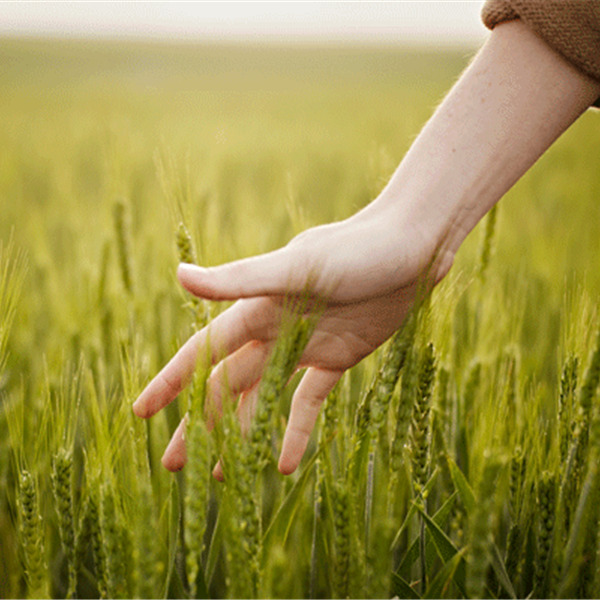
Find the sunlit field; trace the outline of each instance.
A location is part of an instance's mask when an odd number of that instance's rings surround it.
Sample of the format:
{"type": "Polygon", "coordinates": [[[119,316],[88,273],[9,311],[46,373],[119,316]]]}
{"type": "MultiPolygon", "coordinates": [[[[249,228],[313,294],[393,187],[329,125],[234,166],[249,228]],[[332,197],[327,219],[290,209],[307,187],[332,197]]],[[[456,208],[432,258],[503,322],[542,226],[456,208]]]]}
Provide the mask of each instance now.
{"type": "Polygon", "coordinates": [[[375,198],[428,118],[475,52],[474,48],[443,50],[385,46],[221,45],[13,40],[0,42],[0,597],[159,597],[401,597],[598,597],[600,593],[598,502],[600,498],[600,345],[598,311],[600,292],[600,114],[588,110],[468,237],[450,273],[392,341],[347,374],[328,398],[299,471],[285,478],[275,469],[296,377],[284,388],[294,351],[310,323],[291,317],[265,376],[261,399],[268,428],[261,450],[241,434],[230,402],[218,427],[209,434],[203,419],[205,371],[175,403],[147,422],[134,417],[130,405],[150,379],[205,319],[222,311],[227,303],[194,304],[175,279],[176,264],[192,250],[199,265],[214,265],[278,248],[307,227],[345,218],[375,198]],[[189,465],[176,475],[164,470],[159,458],[185,412],[189,412],[189,465]],[[227,467],[224,484],[209,475],[219,456],[227,467]],[[263,463],[248,460],[256,452],[267,453],[263,463]]]}

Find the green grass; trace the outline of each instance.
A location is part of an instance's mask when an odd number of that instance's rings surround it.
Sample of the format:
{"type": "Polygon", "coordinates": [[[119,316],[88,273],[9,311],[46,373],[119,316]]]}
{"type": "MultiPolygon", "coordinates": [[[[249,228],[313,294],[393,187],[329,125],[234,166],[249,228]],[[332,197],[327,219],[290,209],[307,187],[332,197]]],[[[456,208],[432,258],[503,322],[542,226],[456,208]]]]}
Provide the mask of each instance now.
{"type": "MultiPolygon", "coordinates": [[[[174,278],[180,220],[191,233],[199,263],[210,265],[274,249],[306,227],[346,217],[377,196],[419,130],[472,55],[473,49],[441,51],[392,47],[264,46],[78,42],[0,39],[0,45],[0,381],[0,597],[66,596],[75,570],[77,597],[186,597],[192,590],[198,596],[355,597],[492,595],[594,597],[600,593],[596,572],[599,423],[595,350],[600,290],[598,239],[600,176],[593,159],[600,150],[600,115],[589,110],[500,203],[495,228],[479,226],[466,241],[451,272],[421,316],[398,384],[391,370],[393,353],[383,349],[346,375],[327,401],[322,421],[298,473],[285,479],[276,472],[274,453],[259,476],[248,478],[243,460],[229,459],[236,483],[220,484],[207,477],[217,455],[245,456],[245,443],[230,413],[209,441],[200,421],[194,427],[193,477],[169,473],[160,466],[161,452],[188,405],[197,417],[203,381],[149,423],[134,419],[130,407],[137,394],[200,322],[174,278]],[[578,358],[577,389],[563,394],[559,411],[561,373],[569,356],[578,358]],[[369,385],[383,379],[394,393],[373,407],[386,412],[371,421],[369,385]],[[407,449],[392,447],[399,414],[405,421],[407,449]],[[435,356],[430,400],[425,387],[426,357],[435,356]]],[[[284,420],[270,414],[275,448],[280,446],[284,420]]],[[[278,397],[280,415],[288,415],[290,390],[278,397]]]]}

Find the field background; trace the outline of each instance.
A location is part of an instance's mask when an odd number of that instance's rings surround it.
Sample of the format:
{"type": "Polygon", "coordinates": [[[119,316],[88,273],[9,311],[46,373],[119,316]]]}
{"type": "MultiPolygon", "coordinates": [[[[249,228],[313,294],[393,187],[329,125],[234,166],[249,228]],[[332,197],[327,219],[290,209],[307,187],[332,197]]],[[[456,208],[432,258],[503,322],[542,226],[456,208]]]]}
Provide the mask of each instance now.
{"type": "MultiPolygon", "coordinates": [[[[52,453],[66,440],[75,438],[77,464],[82,463],[86,436],[101,426],[80,416],[76,433],[67,423],[70,409],[60,408],[63,420],[48,426],[47,406],[55,396],[68,400],[78,396],[84,408],[92,395],[102,396],[108,415],[126,413],[134,395],[191,332],[191,320],[173,275],[178,261],[175,240],[178,198],[186,207],[185,221],[197,244],[200,264],[211,265],[277,248],[306,227],[346,217],[376,197],[426,120],[473,55],[474,48],[439,50],[397,47],[213,45],[3,39],[0,44],[0,240],[25,254],[27,267],[7,345],[8,357],[0,382],[0,597],[16,597],[26,592],[16,527],[17,469],[26,467],[38,476],[48,522],[54,518],[47,477],[52,453]],[[114,205],[123,202],[128,220],[132,283],[127,291],[121,274],[114,222],[114,205]],[[136,354],[136,380],[127,391],[121,379],[120,346],[136,354]],[[22,423],[18,441],[9,435],[10,421],[22,423]],[[74,393],[75,384],[88,391],[74,393]]],[[[557,464],[556,443],[556,405],[561,366],[570,351],[586,365],[597,321],[597,299],[600,292],[599,243],[600,199],[600,115],[589,110],[500,203],[491,261],[484,284],[471,291],[481,247],[481,226],[465,242],[450,275],[434,296],[440,363],[456,370],[459,386],[472,361],[493,361],[508,348],[518,356],[520,406],[500,437],[503,448],[536,443],[531,469],[557,464]],[[481,313],[477,328],[453,315],[466,314],[460,302],[481,313]],[[448,339],[459,328],[463,346],[448,339]]],[[[183,407],[174,406],[150,426],[150,461],[157,498],[168,498],[171,475],[161,469],[158,460],[183,407]]],[[[477,428],[478,419],[494,418],[482,408],[473,424],[473,448],[482,450],[494,422],[477,428]]],[[[56,558],[51,590],[60,597],[65,592],[56,558]]],[[[353,375],[357,391],[372,358],[353,375]]],[[[48,555],[61,554],[54,529],[48,555]]],[[[300,582],[287,589],[300,596],[308,593],[300,582]]],[[[82,593],[95,594],[92,582],[82,593]]]]}

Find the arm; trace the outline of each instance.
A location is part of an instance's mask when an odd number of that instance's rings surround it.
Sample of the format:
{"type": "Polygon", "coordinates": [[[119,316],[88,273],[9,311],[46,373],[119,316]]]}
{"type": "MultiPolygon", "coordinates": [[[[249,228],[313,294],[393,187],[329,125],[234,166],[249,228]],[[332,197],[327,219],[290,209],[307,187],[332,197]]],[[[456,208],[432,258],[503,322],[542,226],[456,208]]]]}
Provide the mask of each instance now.
{"type": "MultiPolygon", "coordinates": [[[[572,67],[518,20],[496,27],[490,38],[419,135],[387,186],[375,201],[346,221],[309,229],[292,240],[287,246],[271,253],[211,268],[181,265],[177,273],[181,283],[189,292],[211,300],[239,300],[191,338],[140,395],[133,408],[138,417],[150,417],[175,398],[192,376],[199,351],[205,348],[210,335],[211,361],[217,365],[209,379],[210,403],[218,414],[225,379],[233,395],[239,395],[238,412],[244,429],[250,417],[259,380],[282,313],[282,296],[287,293],[302,293],[308,283],[310,292],[328,302],[299,364],[307,370],[293,397],[279,464],[282,473],[291,473],[300,462],[324,399],[345,371],[377,348],[399,328],[415,300],[419,284],[434,256],[438,257],[436,279],[442,278],[449,269],[457,248],[476,223],[572,122],[600,95],[600,84],[572,67]]],[[[186,462],[182,422],[165,453],[162,464],[174,471],[186,462]]]]}
{"type": "Polygon", "coordinates": [[[400,211],[410,223],[421,224],[424,238],[433,235],[434,245],[439,243],[444,235],[450,235],[448,250],[453,255],[469,232],[486,213],[535,162],[540,156],[600,95],[600,83],[579,71],[546,44],[525,25],[517,20],[500,25],[493,31],[485,45],[423,129],[380,197],[368,210],[383,207],[400,211]]]}

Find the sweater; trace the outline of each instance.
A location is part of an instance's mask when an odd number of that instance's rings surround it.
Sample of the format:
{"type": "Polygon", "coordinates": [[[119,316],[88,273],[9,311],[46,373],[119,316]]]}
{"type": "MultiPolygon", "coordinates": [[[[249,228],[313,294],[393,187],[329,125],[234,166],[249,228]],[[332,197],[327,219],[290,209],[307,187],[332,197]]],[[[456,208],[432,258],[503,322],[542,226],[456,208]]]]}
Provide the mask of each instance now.
{"type": "MultiPolygon", "coordinates": [[[[520,19],[526,24],[550,46],[575,66],[589,76],[600,81],[600,0],[487,0],[482,11],[482,21],[491,30],[498,24],[509,20],[520,19]]],[[[600,98],[594,105],[600,107],[600,98]]]]}

